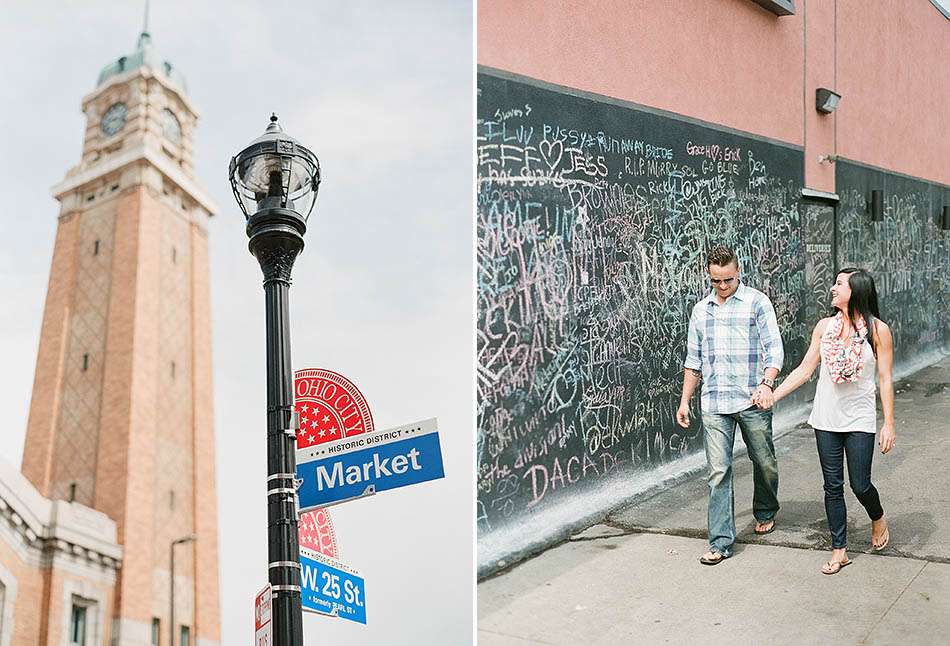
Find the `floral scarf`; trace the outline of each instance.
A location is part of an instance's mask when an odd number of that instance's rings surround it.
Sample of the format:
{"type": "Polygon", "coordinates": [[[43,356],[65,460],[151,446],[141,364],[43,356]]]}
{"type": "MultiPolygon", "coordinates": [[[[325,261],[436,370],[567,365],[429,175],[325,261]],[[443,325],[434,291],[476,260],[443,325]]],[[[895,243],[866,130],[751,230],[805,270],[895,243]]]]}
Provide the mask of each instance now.
{"type": "Polygon", "coordinates": [[[854,329],[849,339],[841,339],[841,333],[844,323],[843,314],[839,311],[831,320],[821,340],[821,355],[832,379],[833,383],[856,382],[861,376],[864,367],[863,348],[868,335],[868,329],[863,317],[858,317],[854,322],[854,329]]]}

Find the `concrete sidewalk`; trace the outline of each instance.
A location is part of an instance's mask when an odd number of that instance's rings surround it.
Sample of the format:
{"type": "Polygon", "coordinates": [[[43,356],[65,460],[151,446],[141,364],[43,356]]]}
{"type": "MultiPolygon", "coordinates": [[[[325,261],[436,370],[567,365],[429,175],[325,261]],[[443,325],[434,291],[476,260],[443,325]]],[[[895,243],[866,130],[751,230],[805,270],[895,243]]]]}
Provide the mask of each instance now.
{"type": "Polygon", "coordinates": [[[854,563],[833,577],[820,574],[819,567],[829,557],[830,544],[823,506],[821,478],[813,432],[804,425],[783,436],[778,443],[781,508],[774,533],[761,537],[753,535],[751,464],[742,451],[735,459],[736,514],[739,537],[733,558],[715,567],[700,566],[697,559],[706,549],[706,488],[704,472],[612,514],[604,522],[478,586],[478,644],[677,644],[950,644],[950,357],[896,384],[897,445],[889,455],[876,454],[872,475],[891,523],[891,544],[883,553],[870,553],[870,520],[847,488],[849,553],[854,563]]]}

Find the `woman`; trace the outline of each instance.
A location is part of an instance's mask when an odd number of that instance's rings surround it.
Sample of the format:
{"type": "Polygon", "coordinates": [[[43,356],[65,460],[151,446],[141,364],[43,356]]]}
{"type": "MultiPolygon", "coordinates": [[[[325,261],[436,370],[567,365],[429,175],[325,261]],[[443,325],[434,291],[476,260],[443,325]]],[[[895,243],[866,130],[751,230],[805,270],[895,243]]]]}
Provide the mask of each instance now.
{"type": "Polygon", "coordinates": [[[779,401],[810,379],[816,368],[821,365],[812,412],[808,421],[814,429],[824,481],[824,501],[832,542],[832,556],[820,569],[825,574],[835,574],[850,563],[846,550],[847,515],[843,492],[843,462],[846,455],[851,489],[864,507],[872,522],[872,549],[882,551],[889,542],[888,526],[877,491],[870,481],[876,422],[874,371],[876,367],[880,387],[884,421],[878,441],[882,453],[887,454],[895,444],[892,374],[893,344],[889,327],[880,320],[876,290],[872,277],[864,269],[848,268],[840,271],[831,289],[832,305],[838,312],[816,324],[807,353],[801,363],[774,392],[774,400],[779,401]]]}

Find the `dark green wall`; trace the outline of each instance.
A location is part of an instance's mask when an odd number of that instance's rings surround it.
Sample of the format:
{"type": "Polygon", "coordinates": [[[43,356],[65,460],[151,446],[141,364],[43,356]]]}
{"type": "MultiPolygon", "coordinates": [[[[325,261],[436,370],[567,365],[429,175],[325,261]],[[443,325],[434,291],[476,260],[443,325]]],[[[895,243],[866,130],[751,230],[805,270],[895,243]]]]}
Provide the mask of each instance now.
{"type": "Polygon", "coordinates": [[[950,205],[950,188],[841,160],[836,165],[836,183],[839,196],[837,268],[856,266],[867,269],[874,276],[878,292],[882,318],[892,328],[895,344],[895,362],[898,367],[914,363],[941,348],[950,351],[950,232],[940,230],[938,217],[943,205],[950,205]],[[873,189],[884,190],[884,221],[873,223],[866,209],[873,189]]]}

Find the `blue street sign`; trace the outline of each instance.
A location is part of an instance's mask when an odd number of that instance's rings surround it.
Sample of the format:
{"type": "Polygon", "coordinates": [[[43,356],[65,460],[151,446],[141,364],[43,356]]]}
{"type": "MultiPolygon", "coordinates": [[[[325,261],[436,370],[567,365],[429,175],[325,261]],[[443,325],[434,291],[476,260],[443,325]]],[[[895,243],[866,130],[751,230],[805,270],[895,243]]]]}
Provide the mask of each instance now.
{"type": "Polygon", "coordinates": [[[366,624],[365,586],[363,578],[354,570],[323,555],[301,547],[300,553],[301,573],[301,598],[303,609],[323,614],[333,614],[341,618],[360,623],[366,624]]]}
{"type": "Polygon", "coordinates": [[[383,431],[298,452],[297,473],[298,485],[299,511],[325,506],[373,493],[445,477],[437,428],[434,419],[404,427],[383,431]]]}

